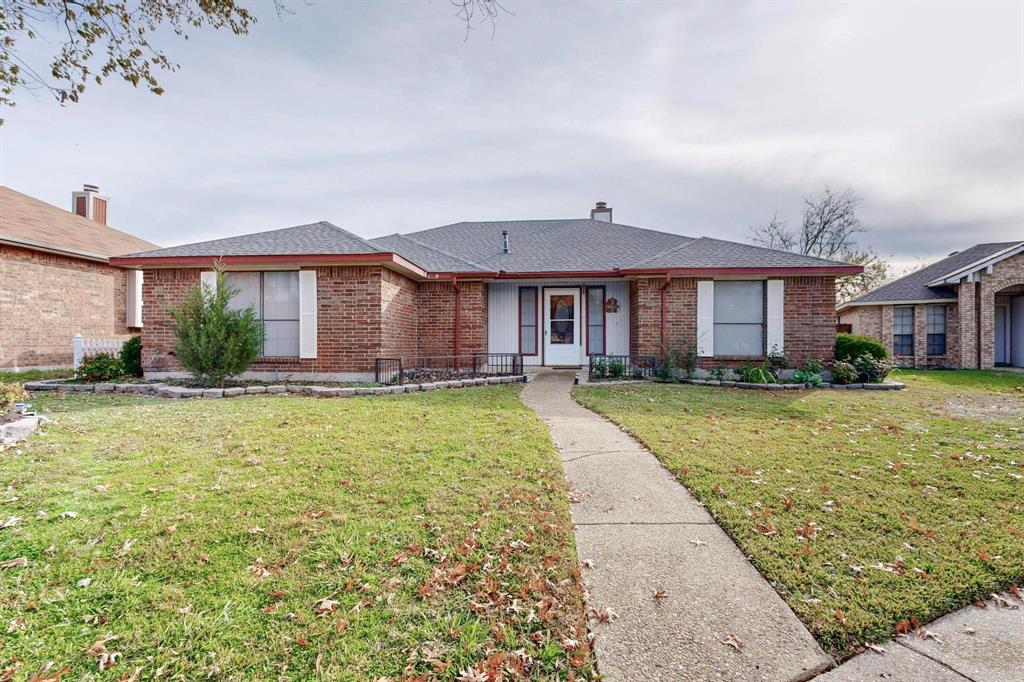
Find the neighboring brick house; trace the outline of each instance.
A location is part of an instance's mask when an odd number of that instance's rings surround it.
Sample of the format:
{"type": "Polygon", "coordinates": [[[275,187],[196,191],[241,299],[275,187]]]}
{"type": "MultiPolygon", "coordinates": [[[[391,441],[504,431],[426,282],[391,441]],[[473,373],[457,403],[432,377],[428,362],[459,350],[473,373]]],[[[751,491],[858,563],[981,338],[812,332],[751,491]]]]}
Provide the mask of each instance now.
{"type": "Polygon", "coordinates": [[[850,324],[852,332],[877,338],[892,352],[899,364],[914,367],[942,367],[972,369],[1003,366],[1024,367],[1024,241],[975,245],[839,306],[839,323],[850,324]]]}
{"type": "Polygon", "coordinates": [[[67,211],[0,185],[0,369],[26,369],[71,366],[73,357],[73,337],[77,332],[88,338],[116,338],[138,333],[141,322],[142,273],[109,264],[110,255],[157,246],[106,225],[108,199],[98,194],[98,188],[87,184],[83,191],[71,193],[74,212],[67,211]]]}
{"type": "Polygon", "coordinates": [[[595,354],[661,354],[664,347],[695,347],[703,367],[734,366],[763,358],[773,348],[784,351],[795,364],[810,358],[830,360],[834,345],[835,277],[860,272],[859,266],[702,237],[694,238],[612,223],[610,209],[599,203],[588,219],[458,223],[413,233],[366,240],[326,222],[121,256],[113,263],[146,271],[142,361],[149,377],[169,376],[183,370],[174,355],[167,307],[180,303],[191,288],[215,281],[212,268],[218,260],[227,268],[229,283],[240,291],[233,304],[253,307],[266,325],[265,347],[250,376],[303,374],[323,379],[366,378],[378,357],[462,356],[485,353],[522,353],[525,365],[578,367],[595,354]]]}

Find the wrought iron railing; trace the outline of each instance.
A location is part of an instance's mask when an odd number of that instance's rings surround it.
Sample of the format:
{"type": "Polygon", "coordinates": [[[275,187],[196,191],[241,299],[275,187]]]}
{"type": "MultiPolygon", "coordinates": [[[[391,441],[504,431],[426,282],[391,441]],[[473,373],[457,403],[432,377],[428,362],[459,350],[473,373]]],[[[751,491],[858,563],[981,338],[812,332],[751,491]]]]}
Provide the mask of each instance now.
{"type": "Polygon", "coordinates": [[[650,378],[655,375],[657,364],[657,356],[649,355],[591,355],[589,361],[589,380],[594,381],[627,380],[650,378]]]}
{"type": "Polygon", "coordinates": [[[375,363],[375,381],[380,384],[389,385],[435,381],[449,379],[514,375],[523,374],[523,356],[517,353],[479,353],[470,355],[412,356],[385,358],[376,358],[375,363]]]}

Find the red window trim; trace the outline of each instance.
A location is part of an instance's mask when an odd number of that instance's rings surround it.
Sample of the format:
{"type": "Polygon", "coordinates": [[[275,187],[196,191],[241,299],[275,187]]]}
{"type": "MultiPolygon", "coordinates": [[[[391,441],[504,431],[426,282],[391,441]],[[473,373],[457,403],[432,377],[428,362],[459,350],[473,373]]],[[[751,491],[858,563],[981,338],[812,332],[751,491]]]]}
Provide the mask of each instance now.
{"type": "Polygon", "coordinates": [[[539,287],[535,286],[519,286],[517,298],[518,331],[519,353],[527,357],[535,357],[540,354],[539,331],[540,324],[538,310],[540,303],[539,287]],[[524,353],[522,341],[523,328],[522,305],[522,295],[524,290],[533,290],[534,294],[534,353],[524,353]]]}
{"type": "Polygon", "coordinates": [[[586,345],[586,356],[591,356],[589,328],[590,330],[590,318],[589,314],[590,298],[589,293],[591,289],[600,289],[602,292],[601,298],[602,302],[602,342],[603,354],[607,354],[607,312],[605,311],[604,304],[607,296],[606,287],[602,285],[598,286],[585,286],[585,313],[584,318],[586,345]]]}

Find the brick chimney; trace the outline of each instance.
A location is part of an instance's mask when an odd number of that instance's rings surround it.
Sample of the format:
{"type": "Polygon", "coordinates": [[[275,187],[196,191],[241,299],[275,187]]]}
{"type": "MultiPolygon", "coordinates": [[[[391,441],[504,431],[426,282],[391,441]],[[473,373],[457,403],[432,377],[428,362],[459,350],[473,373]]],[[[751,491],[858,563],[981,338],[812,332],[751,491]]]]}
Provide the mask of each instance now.
{"type": "Polygon", "coordinates": [[[596,203],[595,208],[591,209],[590,214],[591,219],[604,221],[607,222],[612,222],[612,209],[606,206],[606,202],[600,201],[596,203]]]}
{"type": "Polygon", "coordinates": [[[76,214],[104,225],[107,225],[107,214],[108,198],[99,195],[99,186],[84,183],[82,191],[73,191],[72,196],[72,212],[76,214]]]}

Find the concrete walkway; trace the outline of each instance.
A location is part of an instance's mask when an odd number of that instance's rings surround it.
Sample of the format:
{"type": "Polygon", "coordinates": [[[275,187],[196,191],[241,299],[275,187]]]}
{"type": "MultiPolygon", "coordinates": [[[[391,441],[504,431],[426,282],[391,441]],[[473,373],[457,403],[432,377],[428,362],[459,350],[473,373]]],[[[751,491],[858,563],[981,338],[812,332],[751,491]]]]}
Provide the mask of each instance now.
{"type": "Polygon", "coordinates": [[[897,680],[903,682],[1019,682],[1024,679],[1024,603],[1008,593],[986,602],[986,608],[969,606],[926,625],[915,634],[906,635],[882,645],[883,653],[868,651],[849,660],[835,670],[817,678],[814,682],[860,682],[864,680],[897,680]]]}
{"type": "Polygon", "coordinates": [[[575,403],[569,395],[574,376],[572,372],[538,373],[522,392],[523,401],[548,423],[571,488],[570,497],[575,536],[592,609],[617,614],[611,621],[593,623],[598,670],[610,682],[629,680],[745,680],[785,681],[810,679],[833,664],[789,608],[703,508],[659,461],[618,427],[575,403]]]}

